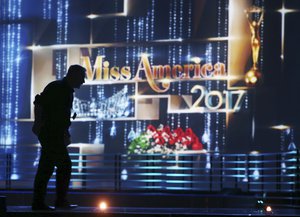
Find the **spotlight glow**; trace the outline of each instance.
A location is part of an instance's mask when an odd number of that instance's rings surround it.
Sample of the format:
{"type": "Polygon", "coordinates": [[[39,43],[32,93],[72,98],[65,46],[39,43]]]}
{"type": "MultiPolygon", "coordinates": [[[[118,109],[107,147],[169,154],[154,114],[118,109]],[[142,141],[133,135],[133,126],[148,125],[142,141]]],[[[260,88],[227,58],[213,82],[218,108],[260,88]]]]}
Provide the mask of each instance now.
{"type": "Polygon", "coordinates": [[[171,83],[172,80],[167,78],[163,78],[165,79],[160,79],[159,81],[164,84],[168,84],[171,83]]]}
{"type": "Polygon", "coordinates": [[[92,19],[94,19],[100,16],[97,15],[95,14],[89,14],[91,15],[87,15],[87,18],[92,19]]]}
{"type": "Polygon", "coordinates": [[[281,130],[286,130],[292,128],[290,126],[281,124],[279,125],[271,126],[272,129],[281,130]]]}
{"type": "Polygon", "coordinates": [[[192,57],[191,60],[192,61],[197,64],[199,64],[201,62],[201,58],[197,57],[192,57]]]}
{"type": "Polygon", "coordinates": [[[266,209],[267,212],[271,212],[272,210],[271,206],[267,206],[266,209]]]}
{"type": "Polygon", "coordinates": [[[144,57],[148,57],[151,56],[147,53],[141,53],[140,56],[146,58],[144,57]]]}
{"type": "Polygon", "coordinates": [[[101,201],[99,204],[99,208],[101,211],[105,211],[107,208],[108,207],[106,202],[105,201],[101,201]]]}

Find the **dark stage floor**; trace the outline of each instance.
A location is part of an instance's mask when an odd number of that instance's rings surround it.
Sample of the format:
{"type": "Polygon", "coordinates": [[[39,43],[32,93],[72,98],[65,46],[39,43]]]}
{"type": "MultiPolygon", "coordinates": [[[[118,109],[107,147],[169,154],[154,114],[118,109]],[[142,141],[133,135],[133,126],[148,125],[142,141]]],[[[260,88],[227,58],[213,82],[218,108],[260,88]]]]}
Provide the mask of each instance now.
{"type": "Polygon", "coordinates": [[[225,208],[160,208],[126,207],[109,207],[106,211],[102,211],[95,207],[79,207],[70,211],[66,210],[52,211],[45,212],[31,211],[31,207],[27,206],[9,206],[7,209],[7,217],[18,217],[27,216],[33,217],[44,216],[63,217],[76,216],[80,217],[99,216],[117,216],[115,217],[124,216],[264,216],[268,215],[273,216],[300,216],[300,209],[286,209],[274,208],[272,212],[267,212],[262,210],[256,209],[249,209],[245,208],[241,209],[225,208]]]}
{"type": "MultiPolygon", "coordinates": [[[[30,206],[32,199],[32,191],[0,191],[0,195],[3,195],[2,200],[5,201],[7,212],[0,214],[0,217],[72,217],[77,217],[112,216],[118,217],[125,216],[125,217],[138,216],[225,216],[300,216],[299,198],[296,194],[265,195],[264,202],[264,206],[259,207],[257,202],[262,199],[261,194],[245,194],[240,192],[228,191],[216,193],[208,193],[201,192],[188,194],[184,193],[139,192],[70,192],[69,196],[70,202],[81,205],[77,208],[72,210],[58,210],[47,212],[32,211],[30,206]],[[105,211],[101,211],[97,206],[101,201],[105,201],[109,205],[105,211]],[[265,211],[266,206],[272,206],[272,212],[265,211]]],[[[55,192],[50,192],[47,196],[47,203],[52,206],[55,196],[55,192]]]]}

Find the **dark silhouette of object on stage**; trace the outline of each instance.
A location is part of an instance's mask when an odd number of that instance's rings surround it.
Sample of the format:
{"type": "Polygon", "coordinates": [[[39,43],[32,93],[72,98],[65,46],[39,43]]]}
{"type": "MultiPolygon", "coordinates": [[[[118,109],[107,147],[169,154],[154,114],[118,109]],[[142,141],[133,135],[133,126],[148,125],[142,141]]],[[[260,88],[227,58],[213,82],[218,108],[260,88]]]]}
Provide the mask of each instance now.
{"type": "MultiPolygon", "coordinates": [[[[42,147],[41,154],[37,171],[34,182],[34,190],[32,206],[32,210],[53,210],[54,208],[45,204],[45,197],[46,195],[48,182],[56,166],[56,195],[55,208],[60,209],[58,208],[68,209],[77,207],[77,205],[73,205],[68,202],[67,197],[71,174],[71,160],[67,148],[67,146],[71,143],[69,131],[72,105],[74,88],[79,88],[84,82],[86,69],[79,65],[73,65],[69,67],[66,77],[60,80],[53,81],[47,85],[41,94],[36,95],[34,103],[35,107],[34,109],[35,119],[32,130],[35,135],[37,135],[42,147]]],[[[72,118],[75,119],[76,115],[75,113],[72,118]]]]}

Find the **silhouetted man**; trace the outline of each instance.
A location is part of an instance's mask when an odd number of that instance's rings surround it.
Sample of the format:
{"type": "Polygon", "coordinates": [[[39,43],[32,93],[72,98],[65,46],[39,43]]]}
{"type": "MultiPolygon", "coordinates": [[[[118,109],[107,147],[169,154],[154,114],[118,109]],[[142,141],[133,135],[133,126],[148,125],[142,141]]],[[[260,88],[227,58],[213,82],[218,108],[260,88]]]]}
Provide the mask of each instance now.
{"type": "Polygon", "coordinates": [[[67,148],[70,143],[70,139],[69,128],[71,124],[71,111],[73,100],[73,96],[74,88],[79,88],[84,82],[86,69],[79,65],[73,65],[69,67],[66,77],[61,80],[54,81],[48,84],[40,95],[36,95],[34,103],[35,107],[35,121],[32,130],[37,135],[42,147],[41,154],[37,171],[34,182],[34,192],[32,206],[32,210],[53,210],[53,208],[46,205],[45,200],[48,182],[54,171],[55,166],[56,168],[56,196],[55,207],[58,208],[68,209],[77,207],[77,205],[73,205],[68,202],[67,197],[71,173],[71,160],[67,148]]]}

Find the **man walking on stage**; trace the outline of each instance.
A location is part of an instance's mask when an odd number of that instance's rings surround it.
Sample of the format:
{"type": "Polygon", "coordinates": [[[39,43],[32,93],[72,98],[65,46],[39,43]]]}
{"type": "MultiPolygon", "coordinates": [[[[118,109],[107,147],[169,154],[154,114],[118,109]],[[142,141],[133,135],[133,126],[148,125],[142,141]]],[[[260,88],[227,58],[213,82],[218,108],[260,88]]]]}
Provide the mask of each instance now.
{"type": "MultiPolygon", "coordinates": [[[[71,111],[73,99],[74,88],[79,88],[84,83],[86,69],[79,65],[71,65],[68,70],[66,76],[61,80],[53,81],[47,85],[41,94],[36,95],[34,103],[35,107],[35,119],[32,131],[37,135],[42,147],[41,154],[37,171],[34,182],[34,189],[32,206],[32,210],[52,210],[55,209],[45,204],[45,197],[46,195],[48,182],[54,171],[55,166],[56,168],[56,195],[55,208],[60,209],[71,209],[77,207],[77,205],[70,204],[67,199],[67,194],[69,187],[71,172],[71,160],[68,153],[67,146],[71,143],[70,139],[69,128],[71,124],[71,111]]],[[[72,117],[75,118],[76,114],[72,117]]]]}

